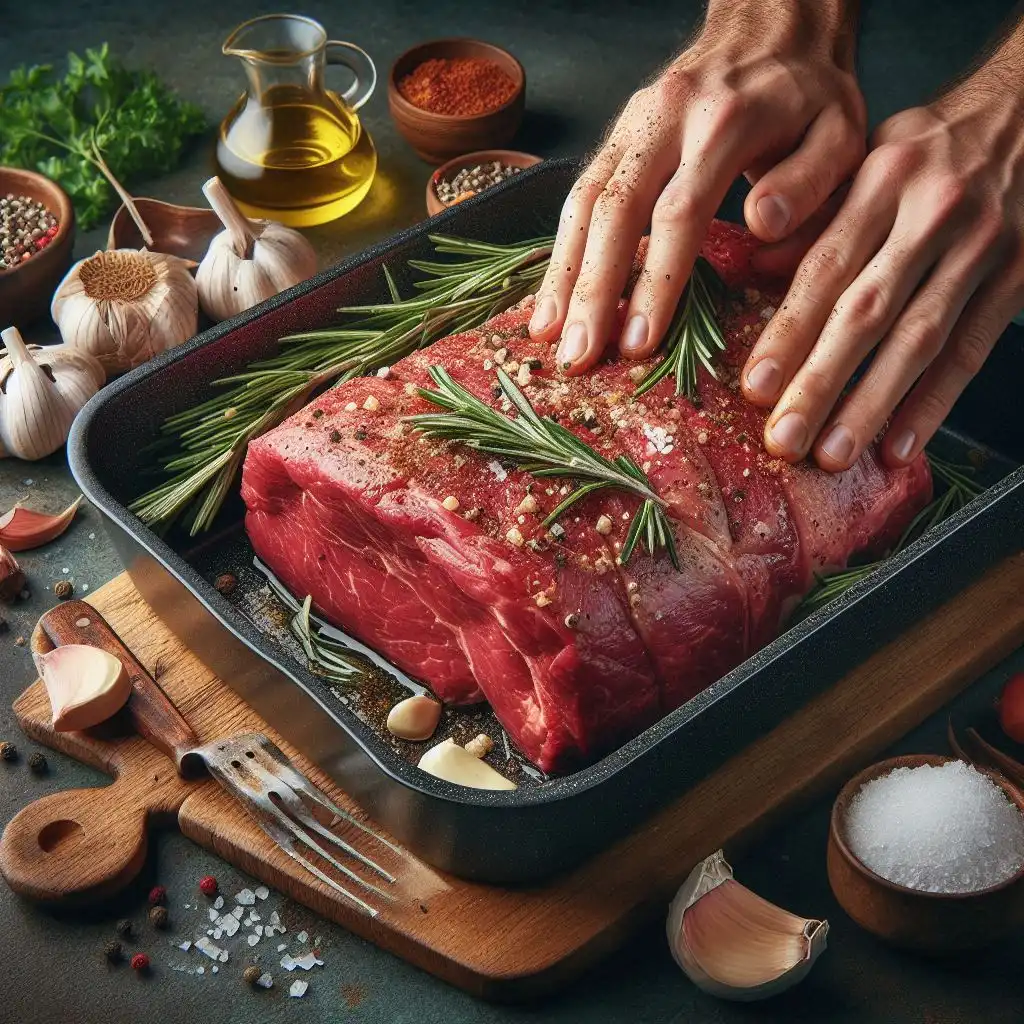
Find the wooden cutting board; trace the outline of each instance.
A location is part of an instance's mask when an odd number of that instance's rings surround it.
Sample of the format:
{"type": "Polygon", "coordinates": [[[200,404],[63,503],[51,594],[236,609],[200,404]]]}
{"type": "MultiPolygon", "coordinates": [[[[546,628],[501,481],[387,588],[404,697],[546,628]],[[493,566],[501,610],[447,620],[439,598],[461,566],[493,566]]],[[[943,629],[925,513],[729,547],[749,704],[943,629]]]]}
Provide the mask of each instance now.
{"type": "MultiPolygon", "coordinates": [[[[986,576],[648,821],[642,828],[574,870],[534,887],[510,889],[470,883],[440,873],[409,856],[400,866],[401,897],[374,919],[364,917],[281,853],[227,794],[211,781],[185,782],[176,775],[170,761],[138,737],[53,732],[46,693],[38,681],[15,702],[15,713],[28,736],[116,776],[111,787],[54,794],[21,811],[9,825],[0,844],[0,869],[15,888],[33,898],[62,902],[65,882],[47,870],[47,851],[74,842],[82,872],[91,872],[88,896],[98,898],[128,883],[145,861],[147,828],[175,821],[185,835],[261,881],[418,966],[483,998],[520,1000],[557,989],[621,945],[640,925],[663,914],[674,890],[697,861],[720,846],[734,850],[811,799],[832,789],[1024,642],[1024,552],[994,567],[986,576]],[[67,820],[40,837],[38,810],[48,800],[64,800],[67,820]],[[108,824],[99,837],[74,823],[97,800],[108,824]],[[117,843],[131,854],[111,877],[103,875],[103,846],[117,843]]],[[[203,742],[241,730],[263,730],[343,807],[353,803],[208,671],[165,627],[122,574],[90,598],[173,700],[203,742]]]]}

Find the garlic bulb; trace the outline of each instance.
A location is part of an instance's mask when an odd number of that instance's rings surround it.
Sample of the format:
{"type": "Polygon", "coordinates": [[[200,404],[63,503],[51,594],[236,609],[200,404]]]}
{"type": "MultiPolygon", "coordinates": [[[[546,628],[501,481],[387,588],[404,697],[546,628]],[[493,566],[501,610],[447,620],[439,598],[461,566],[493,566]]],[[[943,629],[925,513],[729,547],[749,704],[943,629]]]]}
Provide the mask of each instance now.
{"type": "Polygon", "coordinates": [[[428,750],[419,760],[418,767],[429,774],[447,781],[472,788],[494,790],[513,790],[517,788],[516,784],[507,779],[486,763],[449,738],[428,750]]]}
{"type": "Polygon", "coordinates": [[[53,728],[59,732],[85,729],[99,724],[112,716],[128,701],[132,692],[131,678],[118,658],[102,649],[88,645],[69,644],[35,656],[36,665],[47,691],[51,704],[53,728]]]}
{"type": "Polygon", "coordinates": [[[317,270],[316,255],[311,245],[299,232],[272,221],[251,221],[243,215],[219,179],[213,176],[203,187],[204,193],[226,229],[213,239],[195,277],[202,310],[214,321],[226,319],[312,276],[317,270]]]}
{"type": "Polygon", "coordinates": [[[190,271],[194,264],[178,257],[144,250],[121,249],[100,252],[75,264],[58,287],[51,304],[51,316],[57,324],[65,344],[98,358],[109,375],[137,367],[156,355],[189,339],[196,333],[198,322],[198,298],[196,286],[190,271]]]}
{"type": "Polygon", "coordinates": [[[699,988],[721,998],[739,1001],[751,1001],[775,995],[803,979],[826,946],[828,922],[800,918],[772,904],[735,881],[731,869],[720,849],[693,870],[671,904],[667,925],[668,940],[675,961],[699,988]]]}
{"type": "Polygon", "coordinates": [[[18,330],[12,327],[0,332],[7,351],[0,363],[0,457],[11,456],[27,460],[41,459],[59,449],[66,441],[73,421],[79,410],[105,383],[105,374],[99,362],[90,355],[62,346],[43,348],[26,346],[18,330]]]}

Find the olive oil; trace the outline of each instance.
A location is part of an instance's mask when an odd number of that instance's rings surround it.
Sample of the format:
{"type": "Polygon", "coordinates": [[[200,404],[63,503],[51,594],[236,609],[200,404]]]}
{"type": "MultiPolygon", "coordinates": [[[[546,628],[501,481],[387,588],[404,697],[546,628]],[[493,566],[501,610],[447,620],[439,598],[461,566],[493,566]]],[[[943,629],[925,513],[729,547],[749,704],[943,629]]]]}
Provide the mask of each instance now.
{"type": "Polygon", "coordinates": [[[376,171],[377,154],[357,115],[332,93],[325,90],[313,96],[308,90],[289,85],[268,88],[258,99],[251,94],[243,96],[221,124],[216,153],[219,176],[247,215],[276,220],[290,226],[307,227],[335,219],[353,210],[368,193],[376,171]]]}

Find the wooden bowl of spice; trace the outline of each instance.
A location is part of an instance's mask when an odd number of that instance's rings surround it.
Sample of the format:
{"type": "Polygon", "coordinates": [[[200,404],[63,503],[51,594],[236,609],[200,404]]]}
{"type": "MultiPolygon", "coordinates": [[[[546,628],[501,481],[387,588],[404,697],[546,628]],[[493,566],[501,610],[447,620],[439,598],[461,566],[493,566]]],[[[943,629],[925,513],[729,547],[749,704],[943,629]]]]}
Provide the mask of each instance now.
{"type": "Polygon", "coordinates": [[[954,758],[937,755],[909,755],[878,762],[851,779],[839,793],[832,810],[827,856],[828,878],[837,901],[859,925],[890,944],[932,954],[950,953],[987,946],[1024,923],[1024,794],[1005,777],[954,758]]]}
{"type": "Polygon", "coordinates": [[[431,176],[426,189],[426,203],[428,215],[433,215],[517,174],[522,170],[542,162],[541,157],[521,152],[508,150],[484,150],[454,158],[437,168],[431,176]]]}
{"type": "Polygon", "coordinates": [[[37,172],[0,166],[0,328],[15,326],[22,329],[48,312],[53,292],[71,263],[75,222],[72,204],[64,190],[49,178],[37,172]]]}
{"type": "Polygon", "coordinates": [[[491,44],[471,39],[443,39],[420,44],[404,52],[392,66],[388,83],[389,108],[398,130],[422,159],[436,164],[461,154],[506,145],[520,128],[525,106],[525,72],[518,60],[509,52],[491,44]]]}

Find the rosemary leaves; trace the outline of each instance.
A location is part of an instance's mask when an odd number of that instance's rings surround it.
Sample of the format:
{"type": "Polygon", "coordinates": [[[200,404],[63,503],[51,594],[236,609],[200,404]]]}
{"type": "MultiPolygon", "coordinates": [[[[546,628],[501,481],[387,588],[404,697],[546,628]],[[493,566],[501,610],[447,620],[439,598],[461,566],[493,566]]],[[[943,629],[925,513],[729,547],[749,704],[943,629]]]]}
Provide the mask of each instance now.
{"type": "Polygon", "coordinates": [[[431,366],[429,373],[438,389],[419,389],[420,396],[448,412],[419,414],[407,420],[426,436],[459,442],[481,452],[511,461],[536,477],[567,477],[579,484],[544,520],[548,527],[585,496],[609,487],[633,493],[643,499],[618,558],[627,563],[639,542],[652,555],[664,549],[678,570],[679,562],[664,501],[653,491],[646,476],[633,460],[623,454],[610,461],[551,418],[538,416],[529,401],[500,367],[496,375],[502,392],[520,415],[507,416],[476,398],[439,366],[431,366]]]}

